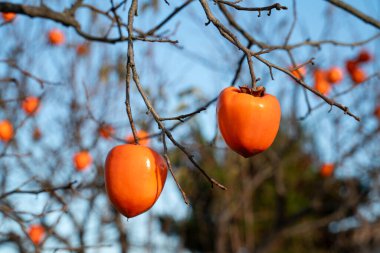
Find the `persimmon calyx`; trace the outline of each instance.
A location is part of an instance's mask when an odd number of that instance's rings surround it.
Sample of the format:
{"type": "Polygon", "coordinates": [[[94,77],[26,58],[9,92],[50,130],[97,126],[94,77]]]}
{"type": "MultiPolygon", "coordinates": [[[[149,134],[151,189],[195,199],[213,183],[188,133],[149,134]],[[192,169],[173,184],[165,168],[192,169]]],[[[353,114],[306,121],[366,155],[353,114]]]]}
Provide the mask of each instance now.
{"type": "Polygon", "coordinates": [[[265,94],[265,87],[261,86],[256,87],[256,89],[252,88],[250,88],[246,85],[242,86],[239,86],[240,92],[244,93],[249,94],[256,97],[263,97],[265,94]]]}

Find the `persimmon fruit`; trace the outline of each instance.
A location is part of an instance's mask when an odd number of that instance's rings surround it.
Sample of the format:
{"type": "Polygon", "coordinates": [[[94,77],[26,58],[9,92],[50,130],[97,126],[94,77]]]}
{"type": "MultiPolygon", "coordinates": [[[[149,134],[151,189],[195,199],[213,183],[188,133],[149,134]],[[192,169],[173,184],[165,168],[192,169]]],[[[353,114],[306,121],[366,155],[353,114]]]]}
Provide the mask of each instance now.
{"type": "Polygon", "coordinates": [[[2,15],[2,17],[5,22],[9,22],[13,21],[16,17],[16,13],[10,12],[3,12],[2,15]]]}
{"type": "Polygon", "coordinates": [[[354,60],[349,60],[347,61],[346,62],[346,69],[350,74],[358,67],[358,63],[354,60]]]}
{"type": "Polygon", "coordinates": [[[37,141],[41,139],[42,138],[42,134],[40,129],[37,127],[35,129],[34,127],[32,138],[33,136],[33,140],[37,141]]]}
{"type": "Polygon", "coordinates": [[[111,125],[107,124],[104,124],[100,126],[99,131],[99,135],[105,139],[109,139],[114,135],[115,131],[113,127],[111,125]]]}
{"type": "MultiPolygon", "coordinates": [[[[150,139],[146,137],[150,136],[149,135],[146,131],[142,130],[138,130],[136,134],[137,134],[137,138],[139,139],[139,144],[144,146],[148,146],[150,142],[150,139]]],[[[129,144],[134,144],[135,142],[133,134],[129,134],[126,138],[126,142],[129,144]]]]}
{"type": "Polygon", "coordinates": [[[77,55],[82,56],[83,56],[87,55],[89,51],[89,47],[87,43],[80,43],[82,44],[78,44],[76,47],[76,51],[77,55]]]}
{"type": "Polygon", "coordinates": [[[359,84],[365,81],[367,77],[366,73],[362,68],[358,67],[354,69],[351,73],[351,77],[352,81],[356,84],[359,84]]]}
{"type": "Polygon", "coordinates": [[[36,224],[32,225],[31,225],[28,230],[28,235],[32,242],[36,245],[40,244],[40,243],[43,239],[45,235],[45,229],[42,225],[36,224]]]}
{"type": "Polygon", "coordinates": [[[315,69],[313,75],[314,73],[314,89],[315,89],[319,92],[324,95],[328,95],[331,89],[331,85],[327,80],[327,72],[321,69],[315,69]]]}
{"type": "Polygon", "coordinates": [[[372,54],[367,51],[368,50],[363,49],[363,50],[359,52],[357,59],[357,62],[359,62],[363,63],[371,61],[373,58],[372,54]]]}
{"type": "Polygon", "coordinates": [[[326,71],[326,77],[327,81],[331,83],[332,84],[336,84],[340,83],[343,79],[344,75],[343,76],[343,72],[341,68],[334,66],[336,67],[332,67],[326,71]]]}
{"type": "Polygon", "coordinates": [[[299,79],[304,76],[305,76],[306,72],[306,70],[305,66],[303,66],[295,70],[292,70],[291,73],[298,79],[299,79]]]}
{"type": "Polygon", "coordinates": [[[314,85],[314,88],[322,94],[324,95],[328,95],[329,91],[330,93],[331,88],[331,84],[327,81],[323,79],[319,80],[317,80],[314,85]]]}
{"type": "Polygon", "coordinates": [[[92,162],[92,158],[91,154],[87,151],[85,149],[74,154],[73,158],[73,162],[75,167],[78,171],[82,171],[89,167],[90,166],[92,162]]]}
{"type": "Polygon", "coordinates": [[[330,163],[326,163],[322,165],[320,169],[320,175],[323,177],[330,177],[333,173],[335,168],[334,164],[330,163]]]}
{"type": "Polygon", "coordinates": [[[40,100],[38,97],[30,96],[28,97],[26,97],[22,102],[22,107],[24,111],[27,115],[33,115],[38,111],[40,104],[40,100]]]}
{"type": "Polygon", "coordinates": [[[9,142],[12,139],[14,135],[14,131],[12,123],[8,120],[4,120],[0,121],[0,140],[5,142],[9,142]]]}
{"type": "Polygon", "coordinates": [[[60,45],[64,43],[65,41],[65,37],[62,31],[56,28],[52,28],[48,33],[48,40],[50,44],[55,45],[60,45]]]}
{"type": "Polygon", "coordinates": [[[227,145],[234,151],[246,158],[253,156],[264,151],[270,147],[276,136],[279,128],[281,116],[281,110],[279,102],[275,96],[266,93],[262,86],[255,91],[247,87],[242,87],[238,88],[232,87],[227,87],[220,93],[217,104],[217,118],[220,131],[227,145]]]}
{"type": "Polygon", "coordinates": [[[145,146],[130,144],[123,144],[115,147],[108,153],[105,164],[105,185],[107,194],[112,204],[120,213],[129,218],[134,217],[150,209],[158,199],[163,189],[167,175],[167,165],[164,159],[152,149],[145,146]]]}

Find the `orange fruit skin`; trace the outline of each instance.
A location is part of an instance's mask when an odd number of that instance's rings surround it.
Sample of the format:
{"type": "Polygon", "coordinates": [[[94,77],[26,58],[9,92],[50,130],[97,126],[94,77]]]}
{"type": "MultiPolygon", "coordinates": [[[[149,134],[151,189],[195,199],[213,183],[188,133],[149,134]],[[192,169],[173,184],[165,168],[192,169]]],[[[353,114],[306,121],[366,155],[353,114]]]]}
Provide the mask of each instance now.
{"type": "Polygon", "coordinates": [[[331,87],[330,83],[325,80],[317,80],[314,85],[314,88],[322,94],[324,95],[328,95],[329,91],[330,93],[331,87]]]}
{"type": "Polygon", "coordinates": [[[38,224],[33,224],[35,225],[31,225],[28,230],[28,234],[30,238],[33,243],[33,244],[38,245],[42,241],[44,236],[45,236],[45,231],[44,227],[38,224]]]}
{"type": "Polygon", "coordinates": [[[305,76],[306,72],[306,70],[305,66],[302,67],[296,70],[292,70],[291,72],[296,78],[300,79],[302,74],[302,76],[305,76]]]}
{"type": "Polygon", "coordinates": [[[13,21],[16,17],[16,13],[8,12],[3,12],[2,15],[2,17],[5,22],[9,22],[13,21]]]}
{"type": "Polygon", "coordinates": [[[62,31],[58,29],[54,28],[55,29],[51,29],[48,33],[48,39],[50,44],[55,45],[60,45],[64,43],[65,41],[65,37],[62,31]]]}
{"type": "Polygon", "coordinates": [[[110,125],[105,124],[103,125],[99,128],[99,135],[105,139],[109,139],[113,136],[115,132],[114,128],[110,125]]]}
{"type": "Polygon", "coordinates": [[[332,67],[327,71],[326,76],[327,81],[333,84],[337,84],[341,82],[342,81],[344,76],[343,73],[342,69],[338,67],[332,67]]]}
{"type": "MultiPolygon", "coordinates": [[[[148,146],[150,143],[150,139],[146,137],[150,136],[149,135],[146,131],[142,130],[138,130],[136,134],[139,139],[139,144],[143,146],[148,146]]],[[[126,142],[129,144],[134,144],[135,142],[133,134],[129,134],[126,138],[126,142]]]]}
{"type": "Polygon", "coordinates": [[[22,103],[22,107],[26,114],[29,115],[33,115],[37,112],[39,108],[40,102],[39,98],[31,96],[26,98],[25,98],[22,103]]]}
{"type": "Polygon", "coordinates": [[[323,177],[330,177],[333,173],[335,168],[334,164],[328,163],[324,164],[323,164],[320,170],[320,175],[323,177]]]}
{"type": "Polygon", "coordinates": [[[280,105],[276,97],[266,93],[263,97],[256,97],[252,95],[244,93],[239,89],[234,87],[228,87],[220,93],[217,104],[217,116],[219,129],[227,145],[234,151],[246,158],[253,156],[264,151],[270,147],[276,136],[279,128],[281,116],[281,110],[280,105]]]}
{"type": "Polygon", "coordinates": [[[164,187],[167,175],[167,165],[164,159],[160,155],[150,148],[145,146],[129,144],[123,144],[115,147],[108,153],[105,164],[105,186],[109,199],[113,205],[120,213],[129,218],[134,217],[150,209],[158,199],[164,187]]]}
{"type": "Polygon", "coordinates": [[[42,134],[40,129],[37,127],[36,127],[33,132],[33,135],[32,136],[35,141],[37,141],[41,139],[42,138],[42,134]]]}
{"type": "Polygon", "coordinates": [[[13,126],[9,120],[4,120],[0,121],[0,140],[5,142],[9,142],[13,137],[14,135],[14,131],[13,126]]]}
{"type": "Polygon", "coordinates": [[[355,69],[358,67],[358,63],[354,60],[348,60],[346,63],[346,67],[347,71],[351,74],[354,70],[355,69]]]}
{"type": "Polygon", "coordinates": [[[368,52],[368,51],[364,49],[365,50],[360,51],[359,56],[358,54],[357,60],[358,62],[362,62],[362,63],[371,61],[373,58],[372,54],[368,52]]]}
{"type": "Polygon", "coordinates": [[[358,67],[354,69],[351,73],[351,78],[354,83],[357,84],[361,83],[365,81],[367,77],[365,72],[362,68],[358,67]]]}
{"type": "Polygon", "coordinates": [[[86,169],[87,167],[91,165],[92,161],[92,157],[90,153],[87,151],[82,151],[75,153],[73,157],[73,162],[75,167],[78,171],[82,171],[86,169]]]}
{"type": "Polygon", "coordinates": [[[76,48],[76,51],[79,56],[83,56],[88,54],[89,50],[89,48],[87,44],[83,43],[82,44],[78,44],[76,48]]]}
{"type": "Polygon", "coordinates": [[[331,84],[327,81],[327,73],[324,71],[320,69],[316,69],[314,72],[314,88],[321,93],[321,94],[326,95],[330,92],[331,88],[331,84]]]}

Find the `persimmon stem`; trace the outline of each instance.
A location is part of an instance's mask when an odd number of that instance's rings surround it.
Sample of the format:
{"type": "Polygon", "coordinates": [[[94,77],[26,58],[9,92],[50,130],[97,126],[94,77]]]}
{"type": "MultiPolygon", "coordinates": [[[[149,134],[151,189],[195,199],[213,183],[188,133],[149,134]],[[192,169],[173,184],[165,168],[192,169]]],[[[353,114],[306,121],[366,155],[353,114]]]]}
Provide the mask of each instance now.
{"type": "Polygon", "coordinates": [[[247,60],[250,72],[252,85],[252,89],[255,90],[257,89],[256,84],[257,81],[256,78],[254,70],[253,63],[251,56],[251,55],[249,52],[247,55],[247,60]]]}
{"type": "Polygon", "coordinates": [[[249,94],[256,97],[263,97],[265,94],[265,87],[261,86],[259,86],[256,88],[250,88],[246,85],[242,86],[239,86],[240,91],[243,93],[249,94]]]}

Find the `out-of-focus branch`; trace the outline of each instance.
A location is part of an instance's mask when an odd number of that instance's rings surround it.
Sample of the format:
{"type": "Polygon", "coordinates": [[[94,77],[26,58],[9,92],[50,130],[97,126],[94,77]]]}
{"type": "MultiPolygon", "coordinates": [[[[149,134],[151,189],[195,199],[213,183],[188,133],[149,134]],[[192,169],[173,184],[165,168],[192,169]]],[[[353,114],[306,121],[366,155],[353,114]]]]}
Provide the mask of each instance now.
{"type": "Polygon", "coordinates": [[[22,190],[18,188],[0,195],[0,199],[2,199],[14,194],[33,194],[37,195],[41,193],[47,192],[51,192],[59,190],[71,190],[76,181],[72,181],[67,184],[60,186],[49,188],[45,188],[34,190],[22,190]]]}
{"type": "Polygon", "coordinates": [[[151,29],[147,32],[146,31],[146,35],[152,35],[164,25],[169,21],[177,14],[183,9],[190,4],[193,0],[188,0],[185,2],[180,6],[174,9],[174,11],[170,14],[161,22],[156,26],[151,29]]]}
{"type": "MultiPolygon", "coordinates": [[[[88,40],[101,42],[108,43],[116,43],[126,41],[130,38],[128,37],[122,36],[118,38],[112,38],[96,36],[89,34],[82,30],[80,24],[69,10],[66,12],[57,12],[51,9],[44,5],[39,7],[27,5],[15,4],[4,2],[0,2],[0,12],[11,12],[26,15],[33,18],[36,17],[48,19],[56,22],[60,23],[65,26],[74,28],[79,35],[88,40]]],[[[137,40],[149,42],[166,42],[175,44],[179,41],[162,38],[149,38],[138,36],[133,36],[133,40],[137,40]]]]}
{"type": "Polygon", "coordinates": [[[380,29],[380,21],[377,20],[369,16],[355,8],[348,4],[340,0],[325,0],[328,2],[342,9],[358,18],[366,23],[371,25],[379,29],[380,29]]]}
{"type": "Polygon", "coordinates": [[[282,10],[286,10],[289,9],[285,6],[280,5],[282,4],[276,3],[269,6],[261,7],[244,7],[239,5],[235,3],[222,0],[213,0],[217,3],[221,3],[229,6],[236,9],[236,10],[247,11],[256,11],[260,14],[258,14],[259,18],[261,15],[261,11],[268,11],[268,16],[272,15],[271,14],[271,11],[274,9],[278,11],[282,10]]]}

